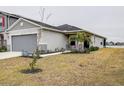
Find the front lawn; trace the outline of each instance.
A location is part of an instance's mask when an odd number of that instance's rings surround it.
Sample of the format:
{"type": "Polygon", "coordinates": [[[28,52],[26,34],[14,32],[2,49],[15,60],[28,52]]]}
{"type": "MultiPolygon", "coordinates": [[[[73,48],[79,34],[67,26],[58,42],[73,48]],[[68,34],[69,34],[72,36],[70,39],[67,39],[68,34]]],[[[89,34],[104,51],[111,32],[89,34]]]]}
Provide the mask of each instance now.
{"type": "Polygon", "coordinates": [[[29,68],[29,64],[32,60],[31,58],[27,58],[23,57],[13,58],[4,60],[0,60],[0,85],[124,85],[124,49],[104,48],[106,49],[101,49],[98,51],[93,52],[89,54],[64,54],[47,57],[39,59],[37,63],[37,68],[42,69],[42,71],[34,74],[26,74],[21,72],[21,70],[23,70],[29,68]]]}

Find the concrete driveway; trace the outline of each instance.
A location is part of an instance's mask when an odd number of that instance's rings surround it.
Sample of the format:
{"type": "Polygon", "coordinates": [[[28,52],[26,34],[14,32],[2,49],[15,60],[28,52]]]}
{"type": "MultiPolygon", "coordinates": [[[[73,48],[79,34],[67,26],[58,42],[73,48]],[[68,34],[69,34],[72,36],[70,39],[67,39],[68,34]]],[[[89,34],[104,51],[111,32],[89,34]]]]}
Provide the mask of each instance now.
{"type": "Polygon", "coordinates": [[[22,56],[22,52],[0,52],[0,59],[5,59],[9,58],[22,56]]]}

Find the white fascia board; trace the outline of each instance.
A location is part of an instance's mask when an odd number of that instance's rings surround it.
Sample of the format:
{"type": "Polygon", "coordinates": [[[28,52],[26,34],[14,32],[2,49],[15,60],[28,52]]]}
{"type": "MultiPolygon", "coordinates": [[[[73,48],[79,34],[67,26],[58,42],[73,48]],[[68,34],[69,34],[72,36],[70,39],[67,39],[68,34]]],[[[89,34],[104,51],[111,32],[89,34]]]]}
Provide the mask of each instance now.
{"type": "Polygon", "coordinates": [[[60,33],[64,33],[64,31],[51,28],[42,26],[42,29],[46,29],[49,30],[60,33]]]}
{"type": "Polygon", "coordinates": [[[51,30],[57,32],[63,33],[63,31],[55,29],[42,26],[31,21],[27,20],[23,18],[19,18],[16,22],[7,29],[7,31],[11,30],[12,28],[22,20],[23,20],[32,24],[36,26],[38,26],[42,29],[46,29],[51,30]]]}

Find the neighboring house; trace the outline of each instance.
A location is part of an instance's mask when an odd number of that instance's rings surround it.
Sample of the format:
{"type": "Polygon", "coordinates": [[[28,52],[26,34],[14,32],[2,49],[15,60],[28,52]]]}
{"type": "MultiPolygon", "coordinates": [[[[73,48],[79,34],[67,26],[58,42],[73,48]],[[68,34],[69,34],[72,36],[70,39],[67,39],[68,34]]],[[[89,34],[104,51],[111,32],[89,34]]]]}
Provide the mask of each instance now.
{"type": "MultiPolygon", "coordinates": [[[[72,48],[76,48],[78,47],[77,42],[76,40],[69,41],[69,37],[73,35],[76,36],[77,32],[83,32],[90,33],[92,35],[91,38],[92,43],[88,46],[96,46],[101,48],[105,47],[106,38],[104,37],[90,32],[77,27],[73,26],[67,24],[59,26],[58,27],[49,25],[44,23],[27,18],[19,16],[18,17],[14,23],[8,27],[5,28],[7,28],[4,32],[0,33],[3,34],[7,37],[3,39],[7,41],[7,46],[8,50],[13,51],[24,51],[33,52],[37,47],[41,50],[45,51],[49,50],[50,51],[55,51],[57,49],[68,49],[74,47],[72,48]]],[[[84,45],[85,47],[85,42],[84,45]]]]}
{"type": "Polygon", "coordinates": [[[16,16],[12,14],[7,13],[2,11],[0,11],[0,48],[2,46],[6,46],[6,37],[5,30],[9,28],[12,24],[20,18],[21,17],[16,16]]]}
{"type": "Polygon", "coordinates": [[[106,42],[106,45],[111,46],[112,46],[116,44],[112,41],[108,42],[106,42]]]}
{"type": "Polygon", "coordinates": [[[120,44],[120,46],[123,45],[124,45],[124,42],[117,42],[114,44],[119,46],[120,44]]]}

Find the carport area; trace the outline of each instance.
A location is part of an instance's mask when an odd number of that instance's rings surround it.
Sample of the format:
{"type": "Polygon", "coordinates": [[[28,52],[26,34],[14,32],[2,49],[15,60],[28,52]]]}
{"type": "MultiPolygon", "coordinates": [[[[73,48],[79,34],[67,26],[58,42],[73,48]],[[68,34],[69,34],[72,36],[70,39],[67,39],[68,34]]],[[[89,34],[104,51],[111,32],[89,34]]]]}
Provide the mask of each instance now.
{"type": "Polygon", "coordinates": [[[22,52],[1,52],[0,55],[0,59],[4,59],[16,57],[22,56],[22,52]]]}

